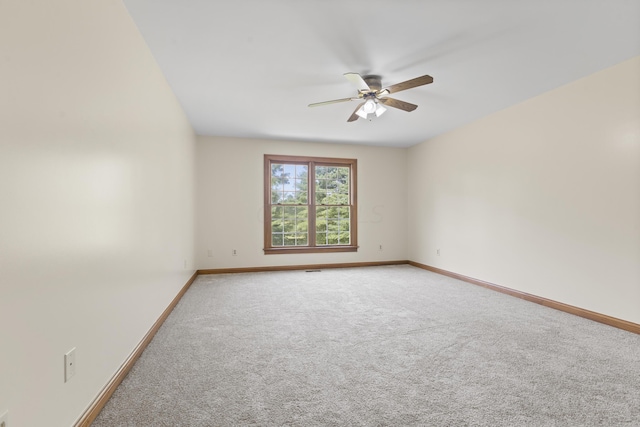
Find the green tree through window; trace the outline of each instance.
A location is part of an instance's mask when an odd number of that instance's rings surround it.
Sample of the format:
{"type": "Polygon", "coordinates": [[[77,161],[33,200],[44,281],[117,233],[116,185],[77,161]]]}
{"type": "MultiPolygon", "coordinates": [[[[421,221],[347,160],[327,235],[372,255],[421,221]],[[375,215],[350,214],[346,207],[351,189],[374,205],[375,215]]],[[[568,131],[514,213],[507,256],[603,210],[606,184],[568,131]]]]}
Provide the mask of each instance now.
{"type": "Polygon", "coordinates": [[[328,251],[357,251],[356,220],[356,159],[339,159],[265,155],[265,253],[319,252],[328,251]]]}

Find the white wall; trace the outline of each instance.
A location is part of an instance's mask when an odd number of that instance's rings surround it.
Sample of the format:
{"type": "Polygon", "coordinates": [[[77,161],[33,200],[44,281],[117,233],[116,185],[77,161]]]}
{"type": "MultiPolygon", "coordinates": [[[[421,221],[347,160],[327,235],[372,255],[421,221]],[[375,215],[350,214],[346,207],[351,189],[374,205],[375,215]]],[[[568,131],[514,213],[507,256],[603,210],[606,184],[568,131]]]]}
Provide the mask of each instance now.
{"type": "Polygon", "coordinates": [[[217,137],[198,137],[197,150],[197,265],[199,269],[311,264],[362,262],[406,259],[406,149],[330,144],[308,143],[217,137]],[[354,158],[358,160],[358,252],[352,253],[264,255],[263,206],[263,154],[299,155],[308,156],[354,158]],[[238,255],[232,256],[232,249],[237,249],[238,255]],[[212,250],[212,257],[207,256],[207,250],[212,250]],[[383,252],[377,249],[383,244],[383,252]]]}
{"type": "Polygon", "coordinates": [[[635,58],[482,119],[469,125],[410,148],[408,154],[408,201],[409,259],[640,324],[640,58],[635,58]]]}
{"type": "Polygon", "coordinates": [[[14,427],[69,426],[81,415],[192,274],[194,270],[194,166],[195,136],[157,65],[121,2],[72,0],[40,1],[0,0],[0,414],[8,408],[10,423],[14,427]],[[63,353],[77,347],[77,372],[70,382],[63,383],[63,353]]]}

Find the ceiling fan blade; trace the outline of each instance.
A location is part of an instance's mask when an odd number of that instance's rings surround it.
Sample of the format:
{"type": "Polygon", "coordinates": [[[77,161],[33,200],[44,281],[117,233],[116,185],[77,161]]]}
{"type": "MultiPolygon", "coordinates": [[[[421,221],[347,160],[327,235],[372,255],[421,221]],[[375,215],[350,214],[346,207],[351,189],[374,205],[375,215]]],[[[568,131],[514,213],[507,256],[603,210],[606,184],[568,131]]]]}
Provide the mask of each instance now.
{"type": "Polygon", "coordinates": [[[359,73],[345,73],[344,76],[352,83],[356,86],[359,91],[367,91],[367,92],[371,91],[370,87],[368,85],[359,73]]]}
{"type": "Polygon", "coordinates": [[[347,122],[351,122],[356,121],[359,117],[356,113],[364,104],[364,102],[357,106],[353,113],[349,118],[347,121],[347,122]]]}
{"type": "Polygon", "coordinates": [[[337,103],[346,102],[354,100],[358,100],[360,98],[342,98],[344,99],[339,99],[321,102],[317,103],[313,103],[308,105],[309,107],[313,107],[337,103]]]}
{"type": "Polygon", "coordinates": [[[390,93],[394,93],[416,87],[432,83],[434,78],[428,75],[423,76],[419,77],[399,83],[390,86],[382,91],[386,90],[390,93]]]}
{"type": "Polygon", "coordinates": [[[387,106],[392,107],[406,111],[410,112],[414,110],[418,107],[417,105],[402,101],[392,98],[380,98],[379,101],[387,106]]]}

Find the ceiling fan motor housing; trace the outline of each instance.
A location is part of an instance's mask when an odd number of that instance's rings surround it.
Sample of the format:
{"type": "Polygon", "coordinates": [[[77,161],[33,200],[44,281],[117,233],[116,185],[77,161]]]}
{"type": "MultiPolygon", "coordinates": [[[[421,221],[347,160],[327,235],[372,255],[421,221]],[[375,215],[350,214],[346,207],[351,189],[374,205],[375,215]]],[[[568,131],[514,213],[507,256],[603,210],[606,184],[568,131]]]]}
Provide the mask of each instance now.
{"type": "Polygon", "coordinates": [[[363,76],[363,79],[367,84],[372,91],[380,91],[382,87],[381,84],[381,76],[377,75],[365,75],[367,76],[363,76]]]}

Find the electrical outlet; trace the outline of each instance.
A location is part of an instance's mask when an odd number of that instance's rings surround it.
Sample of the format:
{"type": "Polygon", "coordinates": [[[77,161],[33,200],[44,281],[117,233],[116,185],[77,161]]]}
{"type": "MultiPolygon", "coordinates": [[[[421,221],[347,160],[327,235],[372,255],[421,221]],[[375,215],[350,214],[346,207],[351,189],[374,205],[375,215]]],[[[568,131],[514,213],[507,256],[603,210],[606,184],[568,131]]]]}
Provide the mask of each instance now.
{"type": "Polygon", "coordinates": [[[5,413],[0,414],[0,427],[8,427],[8,411],[3,412],[5,413]]]}
{"type": "Polygon", "coordinates": [[[232,256],[237,256],[237,251],[236,249],[232,249],[232,256]]]}
{"type": "Polygon", "coordinates": [[[213,257],[213,253],[211,249],[208,249],[207,252],[207,256],[209,257],[213,257]]]}
{"type": "Polygon", "coordinates": [[[436,251],[438,256],[440,256],[440,249],[436,249],[438,250],[436,251]]]}
{"type": "Polygon", "coordinates": [[[379,246],[379,249],[377,250],[382,251],[383,249],[383,247],[381,243],[379,246]]]}
{"type": "Polygon", "coordinates": [[[65,382],[67,382],[75,375],[76,367],[76,361],[75,352],[76,348],[74,347],[66,353],[64,357],[65,365],[64,376],[65,374],[65,382]]]}

